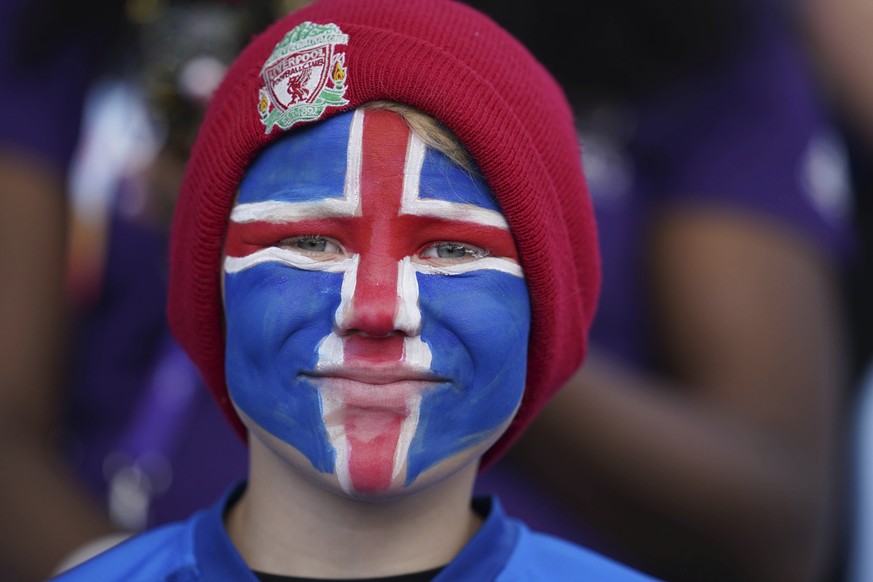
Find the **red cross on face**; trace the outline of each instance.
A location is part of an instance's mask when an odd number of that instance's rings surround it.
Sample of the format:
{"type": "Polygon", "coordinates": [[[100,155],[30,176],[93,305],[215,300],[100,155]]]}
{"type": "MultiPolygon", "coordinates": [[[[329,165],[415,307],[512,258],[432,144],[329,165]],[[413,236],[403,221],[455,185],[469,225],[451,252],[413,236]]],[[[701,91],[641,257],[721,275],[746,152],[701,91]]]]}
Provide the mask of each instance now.
{"type": "MultiPolygon", "coordinates": [[[[421,383],[434,382],[431,347],[421,339],[422,316],[417,275],[448,276],[480,270],[498,270],[521,278],[515,247],[503,215],[496,210],[488,188],[443,157],[426,163],[428,149],[398,114],[380,110],[357,110],[346,133],[337,136],[336,149],[347,152],[341,183],[317,188],[274,190],[264,199],[248,202],[242,198],[233,211],[227,237],[225,271],[232,274],[265,262],[277,262],[302,270],[343,273],[339,306],[334,314],[333,329],[319,344],[315,374],[337,374],[378,383],[400,378],[421,383]],[[447,248],[451,257],[440,257],[447,248]],[[469,249],[485,250],[480,255],[469,249]]],[[[378,491],[389,487],[400,475],[405,452],[415,432],[421,395],[417,384],[407,391],[395,390],[390,394],[344,386],[340,390],[322,391],[325,425],[335,426],[330,438],[338,454],[337,473],[347,491],[378,491]],[[368,418],[372,425],[374,398],[388,411],[378,417],[379,430],[359,430],[368,418]],[[328,421],[341,410],[342,423],[328,421]],[[369,411],[366,415],[349,413],[349,408],[369,411]]]]}
{"type": "Polygon", "coordinates": [[[341,241],[346,257],[330,257],[330,264],[309,263],[293,265],[300,268],[316,270],[344,270],[347,281],[342,286],[352,292],[343,294],[336,320],[337,331],[359,331],[344,341],[345,360],[361,358],[370,359],[368,346],[374,346],[380,360],[399,361],[402,350],[402,337],[376,344],[358,340],[361,336],[387,338],[397,331],[414,336],[420,322],[414,285],[402,285],[412,272],[448,274],[478,268],[495,268],[495,260],[472,264],[444,265],[420,256],[430,243],[457,241],[488,249],[490,256],[502,260],[501,269],[520,275],[514,243],[501,214],[469,202],[461,203],[433,198],[421,198],[421,173],[426,147],[398,114],[379,110],[359,110],[353,119],[349,137],[348,156],[343,198],[328,198],[320,202],[243,204],[235,208],[226,246],[228,256],[253,258],[258,252],[292,236],[323,236],[341,241]]]}

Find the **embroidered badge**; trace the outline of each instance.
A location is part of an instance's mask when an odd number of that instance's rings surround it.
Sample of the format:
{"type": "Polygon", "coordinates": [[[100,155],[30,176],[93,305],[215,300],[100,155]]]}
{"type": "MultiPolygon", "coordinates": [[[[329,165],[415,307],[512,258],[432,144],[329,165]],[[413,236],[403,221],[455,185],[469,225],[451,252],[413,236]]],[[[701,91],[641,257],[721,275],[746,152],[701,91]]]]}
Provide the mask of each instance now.
{"type": "Polygon", "coordinates": [[[288,32],[276,46],[260,72],[265,85],[259,91],[258,109],[267,134],[276,126],[286,130],[298,122],[315,120],[321,116],[327,107],[339,107],[349,102],[343,97],[347,88],[346,83],[345,53],[337,50],[336,46],[348,44],[348,37],[334,24],[321,25],[310,22],[304,22],[288,32]]]}

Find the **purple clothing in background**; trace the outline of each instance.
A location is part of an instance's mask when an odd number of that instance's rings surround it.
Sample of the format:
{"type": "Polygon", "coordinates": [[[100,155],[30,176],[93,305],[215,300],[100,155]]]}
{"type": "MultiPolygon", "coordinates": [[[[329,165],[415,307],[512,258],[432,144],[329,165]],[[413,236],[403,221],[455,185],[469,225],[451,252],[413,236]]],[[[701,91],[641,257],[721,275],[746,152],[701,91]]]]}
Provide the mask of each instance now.
{"type": "Polygon", "coordinates": [[[642,330],[648,329],[647,292],[643,263],[650,226],[660,213],[676,209],[707,208],[764,221],[772,228],[792,233],[821,249],[827,258],[838,266],[850,251],[851,195],[847,154],[823,107],[805,61],[787,33],[768,19],[752,29],[756,32],[729,63],[673,85],[636,108],[603,108],[580,120],[585,167],[598,166],[589,179],[597,215],[604,269],[603,289],[591,341],[643,369],[655,366],[652,347],[642,330]]]}
{"type": "MultiPolygon", "coordinates": [[[[243,443],[228,426],[184,354],[170,337],[165,316],[166,234],[113,213],[102,283],[98,299],[77,317],[62,439],[70,463],[91,491],[105,502],[114,515],[141,517],[125,525],[141,527],[180,519],[213,502],[229,484],[245,475],[247,459],[243,443]],[[142,507],[144,489],[152,489],[149,504],[142,507]]],[[[69,30],[37,65],[15,62],[20,53],[13,43],[24,1],[0,0],[0,146],[38,156],[67,171],[80,136],[85,98],[100,69],[112,30],[69,30]]]]}
{"type": "Polygon", "coordinates": [[[166,239],[164,233],[114,213],[103,282],[98,301],[81,315],[73,376],[68,393],[66,440],[74,467],[94,492],[106,500],[115,520],[135,529],[181,519],[215,500],[230,483],[246,475],[246,447],[217,409],[193,365],[171,337],[165,315],[166,269],[166,239]],[[138,507],[147,498],[149,507],[138,507]]]}
{"type": "MultiPolygon", "coordinates": [[[[649,334],[651,317],[644,263],[650,227],[662,211],[703,207],[740,215],[796,235],[821,250],[837,271],[853,249],[849,231],[851,216],[847,162],[839,136],[835,135],[798,49],[784,30],[767,17],[754,25],[749,39],[730,61],[675,84],[635,106],[607,104],[578,115],[583,159],[596,212],[602,255],[603,285],[599,308],[591,334],[591,344],[640,371],[657,372],[658,358],[649,334]]],[[[571,518],[534,478],[513,467],[511,460],[505,459],[481,476],[477,484],[478,493],[493,492],[500,496],[509,513],[520,517],[536,530],[550,532],[582,544],[591,545],[593,532],[571,518]]]]}
{"type": "Polygon", "coordinates": [[[19,17],[25,2],[21,0],[0,0],[0,147],[7,147],[41,157],[64,169],[69,165],[78,137],[83,104],[88,85],[96,69],[100,45],[107,39],[93,34],[68,35],[53,57],[42,62],[23,64],[16,62],[20,50],[14,43],[21,24],[19,17]]]}

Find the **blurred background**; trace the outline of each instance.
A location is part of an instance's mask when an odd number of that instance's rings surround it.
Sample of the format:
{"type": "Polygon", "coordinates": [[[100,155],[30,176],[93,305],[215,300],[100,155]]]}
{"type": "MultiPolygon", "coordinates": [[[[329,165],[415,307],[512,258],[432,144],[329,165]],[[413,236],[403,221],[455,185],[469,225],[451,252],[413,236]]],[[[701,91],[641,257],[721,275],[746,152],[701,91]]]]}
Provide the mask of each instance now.
{"type": "MultiPolygon", "coordinates": [[[[873,387],[873,282],[871,278],[871,155],[873,140],[873,5],[862,0],[586,1],[569,4],[470,0],[521,40],[558,79],[573,106],[603,254],[604,288],[587,362],[509,456],[481,476],[476,490],[497,492],[507,509],[537,529],[560,535],[667,580],[873,581],[873,387]]],[[[0,581],[36,581],[136,531],[185,517],[245,474],[245,448],[221,418],[191,365],[168,333],[164,312],[167,230],[187,154],[206,103],[230,61],[253,34],[305,1],[102,0],[87,7],[58,0],[0,0],[0,271],[0,461],[0,581]]]]}
{"type": "Polygon", "coordinates": [[[549,529],[669,580],[873,580],[873,570],[859,564],[872,548],[859,531],[866,527],[863,477],[855,418],[863,405],[861,383],[870,359],[869,201],[869,60],[859,31],[873,16],[860,2],[588,2],[581,6],[531,6],[523,1],[473,1],[525,42],[564,86],[575,110],[586,172],[597,213],[605,283],[586,363],[502,464],[482,477],[479,487],[499,491],[508,507],[539,529],[549,529]]]}

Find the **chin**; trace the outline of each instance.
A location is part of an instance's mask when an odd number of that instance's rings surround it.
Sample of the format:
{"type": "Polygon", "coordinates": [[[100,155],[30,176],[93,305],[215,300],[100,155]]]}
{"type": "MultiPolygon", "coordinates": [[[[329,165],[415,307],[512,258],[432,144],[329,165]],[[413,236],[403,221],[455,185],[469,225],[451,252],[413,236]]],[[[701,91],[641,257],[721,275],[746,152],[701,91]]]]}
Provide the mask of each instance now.
{"type": "Polygon", "coordinates": [[[249,430],[250,440],[256,439],[269,454],[264,456],[260,466],[271,473],[285,474],[288,481],[311,486],[349,500],[376,503],[400,500],[433,488],[438,488],[456,479],[465,479],[472,486],[481,456],[499,437],[508,425],[508,421],[493,431],[490,437],[441,460],[422,472],[411,482],[407,483],[407,462],[392,459],[388,466],[376,443],[369,455],[366,448],[355,453],[359,460],[352,480],[340,454],[333,472],[319,471],[308,458],[291,444],[272,434],[240,412],[241,417],[249,430]],[[390,480],[385,477],[390,470],[390,480]]]}

